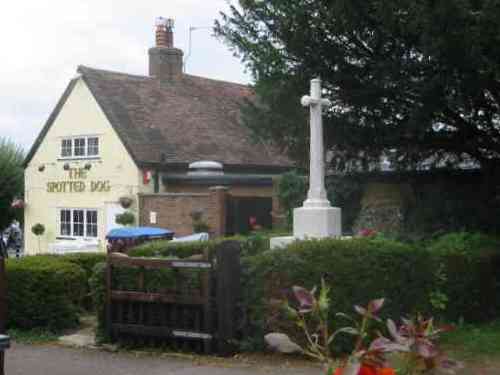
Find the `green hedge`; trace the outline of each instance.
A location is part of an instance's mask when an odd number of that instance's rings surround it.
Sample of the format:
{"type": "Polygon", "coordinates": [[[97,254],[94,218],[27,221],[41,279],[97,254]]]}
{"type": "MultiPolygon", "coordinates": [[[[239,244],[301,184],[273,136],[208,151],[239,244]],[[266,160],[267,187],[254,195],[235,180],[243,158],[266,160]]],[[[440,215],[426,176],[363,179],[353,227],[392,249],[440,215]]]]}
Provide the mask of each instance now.
{"type": "Polygon", "coordinates": [[[221,241],[236,240],[240,242],[242,246],[242,256],[255,255],[269,249],[269,237],[257,233],[250,236],[236,236],[207,241],[185,242],[173,242],[164,240],[148,242],[131,249],[128,253],[129,256],[136,257],[173,257],[184,258],[203,253],[206,248],[211,256],[221,241]]]}
{"type": "Polygon", "coordinates": [[[106,258],[106,253],[100,252],[95,252],[91,253],[75,253],[59,256],[65,261],[76,264],[82,268],[85,271],[87,279],[92,276],[93,270],[96,264],[103,262],[105,262],[106,258]]]}
{"type": "Polygon", "coordinates": [[[77,324],[81,303],[86,291],[87,283],[85,272],[79,265],[65,261],[59,257],[47,256],[29,256],[19,260],[15,259],[7,260],[6,269],[8,288],[8,326],[27,330],[36,327],[43,327],[50,330],[57,330],[71,327],[77,324]]]}
{"type": "Polygon", "coordinates": [[[442,269],[442,281],[437,277],[434,289],[442,291],[449,301],[443,313],[446,318],[455,321],[462,318],[469,322],[486,321],[499,316],[500,311],[500,260],[500,242],[498,238],[477,233],[460,232],[444,235],[435,240],[428,245],[428,250],[433,259],[433,270],[442,269]]]}
{"type": "Polygon", "coordinates": [[[259,348],[264,334],[270,331],[290,329],[289,323],[281,314],[281,301],[286,298],[286,293],[294,284],[311,288],[319,284],[323,276],[331,286],[331,298],[336,312],[352,313],[354,304],[362,305],[374,298],[386,297],[383,315],[394,319],[418,312],[428,315],[436,315],[444,320],[455,321],[462,318],[469,322],[485,321],[497,317],[500,312],[500,248],[498,240],[487,236],[455,234],[437,240],[427,246],[410,245],[382,238],[370,238],[346,240],[328,240],[300,242],[294,243],[284,250],[272,251],[244,259],[243,301],[246,314],[243,324],[245,344],[253,348],[259,348]],[[435,302],[436,294],[442,298],[441,307],[435,302]]]}

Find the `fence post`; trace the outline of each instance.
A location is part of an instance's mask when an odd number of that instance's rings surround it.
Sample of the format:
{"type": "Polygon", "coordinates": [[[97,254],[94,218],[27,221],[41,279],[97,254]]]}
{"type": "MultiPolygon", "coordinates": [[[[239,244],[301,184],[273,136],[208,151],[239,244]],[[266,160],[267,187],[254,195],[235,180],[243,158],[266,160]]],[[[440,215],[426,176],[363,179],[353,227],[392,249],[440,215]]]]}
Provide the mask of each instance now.
{"type": "Polygon", "coordinates": [[[216,296],[217,318],[217,347],[220,355],[228,355],[233,351],[234,347],[232,340],[236,339],[237,306],[240,294],[241,272],[240,257],[241,247],[239,241],[224,241],[216,248],[216,296]]]}

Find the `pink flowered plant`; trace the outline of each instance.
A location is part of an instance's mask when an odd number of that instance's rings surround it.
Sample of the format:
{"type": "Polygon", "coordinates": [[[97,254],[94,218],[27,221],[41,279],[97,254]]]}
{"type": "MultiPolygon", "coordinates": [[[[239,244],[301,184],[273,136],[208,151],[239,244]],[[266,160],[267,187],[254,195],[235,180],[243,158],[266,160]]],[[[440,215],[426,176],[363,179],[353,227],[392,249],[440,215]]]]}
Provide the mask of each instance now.
{"type": "Polygon", "coordinates": [[[375,236],[377,233],[378,232],[372,229],[364,228],[365,229],[361,229],[358,233],[358,236],[361,237],[368,237],[375,236]]]}

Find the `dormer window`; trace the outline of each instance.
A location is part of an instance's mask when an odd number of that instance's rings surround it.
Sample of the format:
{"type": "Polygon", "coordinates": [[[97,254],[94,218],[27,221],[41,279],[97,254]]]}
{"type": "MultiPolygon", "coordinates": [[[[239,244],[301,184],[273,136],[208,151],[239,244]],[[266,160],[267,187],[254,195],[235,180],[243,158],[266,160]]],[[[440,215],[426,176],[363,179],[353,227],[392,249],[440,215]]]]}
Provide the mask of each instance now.
{"type": "Polygon", "coordinates": [[[66,138],[61,140],[61,152],[60,154],[61,158],[84,158],[99,157],[99,138],[95,136],[80,136],[78,137],[66,138]]]}

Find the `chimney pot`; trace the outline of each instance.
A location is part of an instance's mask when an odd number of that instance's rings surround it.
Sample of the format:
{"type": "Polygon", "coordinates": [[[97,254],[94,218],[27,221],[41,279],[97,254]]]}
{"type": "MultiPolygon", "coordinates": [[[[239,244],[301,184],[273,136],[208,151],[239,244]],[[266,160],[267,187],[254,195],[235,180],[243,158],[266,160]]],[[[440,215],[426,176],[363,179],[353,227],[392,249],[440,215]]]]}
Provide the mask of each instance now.
{"type": "Polygon", "coordinates": [[[150,76],[157,78],[163,81],[172,81],[182,76],[183,66],[183,51],[174,47],[173,32],[174,20],[161,17],[156,19],[156,28],[155,32],[156,46],[149,50],[149,72],[150,76]]]}

